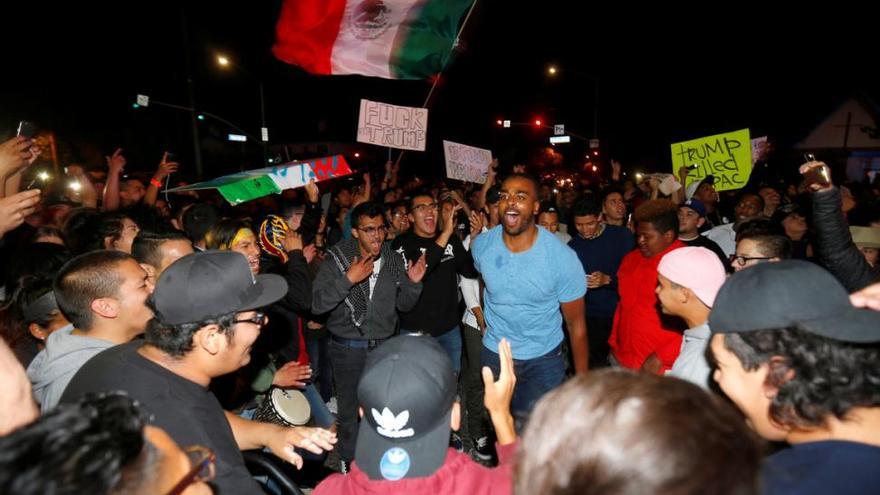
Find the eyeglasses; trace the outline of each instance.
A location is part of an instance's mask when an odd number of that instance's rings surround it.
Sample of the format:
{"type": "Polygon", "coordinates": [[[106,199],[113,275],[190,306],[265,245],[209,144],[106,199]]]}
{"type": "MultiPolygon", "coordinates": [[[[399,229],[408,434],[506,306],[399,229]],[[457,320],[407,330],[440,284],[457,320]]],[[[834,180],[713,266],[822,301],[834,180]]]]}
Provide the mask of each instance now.
{"type": "Polygon", "coordinates": [[[413,206],[411,211],[414,212],[418,211],[421,212],[425,212],[438,209],[438,203],[434,202],[434,203],[421,204],[413,206]]]}
{"type": "Polygon", "coordinates": [[[365,233],[370,236],[374,236],[378,234],[381,235],[387,233],[387,227],[383,226],[373,227],[368,227],[364,228],[358,227],[358,231],[359,230],[365,233]]]}
{"type": "Polygon", "coordinates": [[[233,320],[233,324],[244,323],[249,323],[257,325],[262,327],[268,322],[268,318],[265,314],[260,312],[256,312],[255,315],[250,318],[244,319],[239,319],[233,320]]]}
{"type": "Polygon", "coordinates": [[[734,254],[730,256],[731,263],[735,263],[741,266],[745,266],[747,262],[755,260],[761,262],[770,260],[774,257],[755,257],[743,256],[734,254]]]}
{"type": "Polygon", "coordinates": [[[166,495],[178,495],[191,485],[200,482],[207,482],[213,480],[215,476],[215,469],[216,455],[209,448],[197,445],[187,448],[184,452],[190,460],[191,466],[190,470],[166,495]]]}

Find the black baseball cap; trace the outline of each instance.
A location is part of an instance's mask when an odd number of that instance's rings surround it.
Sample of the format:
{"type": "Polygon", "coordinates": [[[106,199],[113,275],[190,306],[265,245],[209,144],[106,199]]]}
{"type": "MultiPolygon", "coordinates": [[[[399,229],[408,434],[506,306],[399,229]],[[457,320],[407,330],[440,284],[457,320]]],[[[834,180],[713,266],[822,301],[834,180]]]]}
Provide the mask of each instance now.
{"type": "Polygon", "coordinates": [[[235,251],[206,251],[188,255],[174,262],[161,274],[151,297],[151,305],[159,322],[168,325],[200,322],[214,319],[226,314],[256,309],[269,305],[285,296],[288,289],[287,281],[279,275],[264,274],[254,277],[245,256],[235,251]]]}
{"type": "Polygon", "coordinates": [[[541,201],[539,208],[539,214],[548,213],[559,213],[558,209],[555,204],[551,201],[541,201]]]}
{"type": "Polygon", "coordinates": [[[445,350],[431,336],[407,334],[392,338],[368,354],[364,370],[358,386],[358,400],[364,414],[358,432],[355,457],[356,465],[373,480],[394,480],[423,477],[433,474],[444,463],[449,446],[451,409],[455,400],[456,380],[451,360],[445,350]]]}
{"type": "Polygon", "coordinates": [[[814,264],[799,260],[785,260],[780,262],[760,264],[736,273],[730,277],[717,294],[709,319],[709,325],[713,333],[740,333],[797,326],[805,331],[834,340],[853,343],[869,343],[880,342],[880,312],[854,307],[850,302],[848,293],[838,280],[826,270],[814,264]]]}

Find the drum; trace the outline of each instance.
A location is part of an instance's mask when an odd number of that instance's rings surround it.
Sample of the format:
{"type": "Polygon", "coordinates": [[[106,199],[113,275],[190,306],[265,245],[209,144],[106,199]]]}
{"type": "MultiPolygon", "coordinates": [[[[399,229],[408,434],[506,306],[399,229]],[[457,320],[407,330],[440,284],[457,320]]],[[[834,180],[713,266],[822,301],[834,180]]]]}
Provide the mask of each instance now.
{"type": "Polygon", "coordinates": [[[258,421],[274,423],[284,426],[301,426],[307,424],[311,417],[311,408],[304,394],[298,390],[290,389],[273,388],[260,405],[253,418],[258,421]]]}

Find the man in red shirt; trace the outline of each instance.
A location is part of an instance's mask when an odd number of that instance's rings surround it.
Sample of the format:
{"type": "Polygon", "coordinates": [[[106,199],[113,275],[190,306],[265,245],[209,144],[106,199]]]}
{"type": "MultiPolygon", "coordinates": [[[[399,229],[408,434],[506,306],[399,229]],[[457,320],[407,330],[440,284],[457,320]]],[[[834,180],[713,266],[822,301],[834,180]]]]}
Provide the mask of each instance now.
{"type": "Polygon", "coordinates": [[[410,495],[463,494],[510,494],[516,439],[510,407],[515,381],[513,360],[509,343],[503,339],[499,345],[500,369],[498,380],[494,381],[490,370],[483,367],[484,401],[496,430],[499,465],[496,469],[486,468],[449,446],[450,428],[457,429],[460,421],[460,409],[456,400],[456,375],[447,352],[431,336],[406,334],[391,339],[369,354],[357,391],[362,417],[357,439],[355,459],[348,475],[336,474],[330,476],[316,487],[314,495],[340,494],[403,493],[410,495]]]}
{"type": "Polygon", "coordinates": [[[665,254],[675,249],[686,246],[678,238],[679,223],[675,204],[666,200],[654,200],[643,203],[635,212],[637,249],[625,256],[618,271],[618,289],[620,297],[609,342],[613,359],[623,367],[642,370],[661,375],[671,369],[681,347],[682,333],[661,319],[657,306],[655,292],[657,281],[657,266],[665,254]]]}

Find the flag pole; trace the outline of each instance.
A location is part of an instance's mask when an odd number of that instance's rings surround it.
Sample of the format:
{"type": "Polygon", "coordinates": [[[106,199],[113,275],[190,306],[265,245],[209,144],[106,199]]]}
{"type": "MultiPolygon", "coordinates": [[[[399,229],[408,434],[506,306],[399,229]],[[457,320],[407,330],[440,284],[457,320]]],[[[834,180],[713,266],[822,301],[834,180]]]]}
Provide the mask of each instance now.
{"type": "MultiPolygon", "coordinates": [[[[423,108],[428,108],[432,96],[442,76],[442,75],[452,58],[451,55],[449,58],[441,69],[440,73],[435,76],[433,83],[422,107],[423,108]]],[[[454,51],[459,42],[460,37],[466,26],[479,0],[474,0],[466,15],[464,20],[456,35],[452,49],[454,51]]],[[[402,150],[398,157],[395,165],[398,166],[404,154],[405,150],[402,150]]],[[[390,155],[390,149],[389,151],[389,157],[390,155]]]]}

